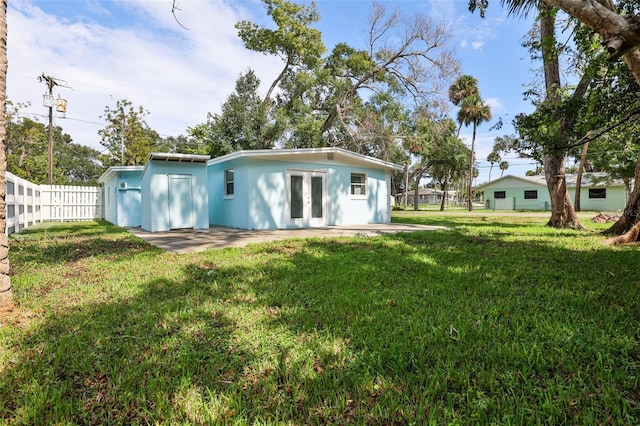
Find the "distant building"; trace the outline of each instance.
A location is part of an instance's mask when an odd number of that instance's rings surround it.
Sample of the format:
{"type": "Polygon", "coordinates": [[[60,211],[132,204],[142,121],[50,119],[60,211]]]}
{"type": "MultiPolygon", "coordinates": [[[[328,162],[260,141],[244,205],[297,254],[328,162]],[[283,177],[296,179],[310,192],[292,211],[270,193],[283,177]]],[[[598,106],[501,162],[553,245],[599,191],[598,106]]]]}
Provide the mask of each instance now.
{"type": "MultiPolygon", "coordinates": [[[[444,195],[444,191],[430,188],[419,188],[418,193],[418,204],[441,204],[444,195]]],[[[407,205],[411,205],[415,204],[415,190],[409,190],[407,194],[407,205]]],[[[455,198],[458,192],[454,191],[447,191],[446,196],[445,203],[451,202],[455,202],[455,198]]],[[[401,205],[403,202],[403,193],[399,193],[394,196],[395,205],[401,205]]]]}
{"type": "MultiPolygon", "coordinates": [[[[548,210],[550,206],[550,198],[544,176],[516,176],[508,175],[481,185],[475,188],[476,195],[482,193],[486,208],[497,210],[548,210]]],[[[581,210],[600,211],[614,211],[624,209],[628,196],[628,191],[622,179],[609,179],[607,173],[586,173],[582,175],[581,195],[580,199],[581,210]]],[[[576,174],[566,174],[567,189],[570,197],[575,203],[575,194],[577,178],[576,174]]]]}

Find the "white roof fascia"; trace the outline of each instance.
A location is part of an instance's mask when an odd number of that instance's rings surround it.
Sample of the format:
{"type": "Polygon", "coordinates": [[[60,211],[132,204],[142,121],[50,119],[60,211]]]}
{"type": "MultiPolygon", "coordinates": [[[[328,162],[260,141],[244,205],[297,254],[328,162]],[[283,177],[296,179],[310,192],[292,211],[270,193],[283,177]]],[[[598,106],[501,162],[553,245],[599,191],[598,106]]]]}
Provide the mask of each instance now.
{"type": "Polygon", "coordinates": [[[323,147],[321,148],[308,148],[286,149],[242,150],[212,159],[208,161],[208,165],[211,165],[240,158],[265,157],[294,157],[300,155],[312,155],[329,154],[331,153],[345,156],[354,159],[374,164],[380,167],[401,171],[405,168],[399,165],[381,160],[361,154],[355,153],[341,148],[333,147],[323,147]]]}
{"type": "Polygon", "coordinates": [[[98,182],[99,184],[106,182],[114,174],[121,172],[128,172],[143,171],[145,166],[111,166],[99,177],[98,182]]]}
{"type": "Polygon", "coordinates": [[[211,157],[208,155],[186,154],[174,153],[164,153],[152,152],[149,156],[148,161],[174,161],[183,162],[200,163],[204,163],[208,161],[211,157]]]}

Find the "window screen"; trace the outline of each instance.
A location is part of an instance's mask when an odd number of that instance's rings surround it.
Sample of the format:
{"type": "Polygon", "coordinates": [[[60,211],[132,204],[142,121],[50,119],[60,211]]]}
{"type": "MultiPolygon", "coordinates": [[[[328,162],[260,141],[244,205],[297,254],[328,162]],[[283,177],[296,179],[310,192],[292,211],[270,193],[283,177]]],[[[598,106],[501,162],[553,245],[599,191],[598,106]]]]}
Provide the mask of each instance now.
{"type": "Polygon", "coordinates": [[[234,170],[230,169],[231,170],[225,170],[224,174],[225,186],[225,196],[233,196],[234,194],[234,170]]]}
{"type": "Polygon", "coordinates": [[[366,196],[366,175],[361,173],[351,173],[351,195],[358,196],[366,196]]]}
{"type": "Polygon", "coordinates": [[[589,198],[602,199],[606,198],[606,188],[593,188],[589,189],[589,198]]]}

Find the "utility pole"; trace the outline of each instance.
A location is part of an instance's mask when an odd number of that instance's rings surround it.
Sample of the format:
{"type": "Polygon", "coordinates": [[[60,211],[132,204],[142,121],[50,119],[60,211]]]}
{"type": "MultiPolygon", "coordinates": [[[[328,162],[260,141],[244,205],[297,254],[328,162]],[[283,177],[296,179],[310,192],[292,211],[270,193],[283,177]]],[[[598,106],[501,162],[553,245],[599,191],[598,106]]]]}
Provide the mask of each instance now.
{"type": "Polygon", "coordinates": [[[68,86],[60,84],[61,80],[43,74],[37,78],[39,82],[43,82],[47,85],[48,91],[44,96],[44,106],[48,108],[49,112],[48,113],[48,185],[52,185],[53,169],[53,108],[54,104],[53,93],[53,87],[57,86],[68,87],[68,86]]]}

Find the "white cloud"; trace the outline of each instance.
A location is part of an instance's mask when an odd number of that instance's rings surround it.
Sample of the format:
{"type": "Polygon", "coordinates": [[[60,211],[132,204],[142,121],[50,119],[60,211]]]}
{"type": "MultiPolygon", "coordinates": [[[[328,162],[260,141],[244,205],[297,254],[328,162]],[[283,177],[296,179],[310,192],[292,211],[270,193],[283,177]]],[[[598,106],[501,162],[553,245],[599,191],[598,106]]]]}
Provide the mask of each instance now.
{"type": "Polygon", "coordinates": [[[484,101],[490,108],[494,117],[496,113],[497,113],[504,110],[504,106],[502,102],[499,98],[486,98],[488,99],[484,99],[484,101]]]}
{"type": "Polygon", "coordinates": [[[270,83],[283,66],[278,59],[248,51],[237,36],[234,24],[241,19],[262,19],[263,9],[256,9],[259,18],[251,17],[247,11],[218,0],[181,1],[178,17],[187,30],[180,27],[171,13],[170,3],[153,1],[126,3],[103,3],[89,2],[89,6],[101,8],[93,19],[84,16],[80,19],[62,18],[46,13],[31,1],[10,1],[8,13],[9,38],[8,43],[9,66],[7,88],[9,100],[16,102],[31,102],[30,113],[47,114],[41,100],[46,87],[36,79],[42,73],[64,80],[72,89],[57,87],[53,93],[68,100],[67,120],[57,119],[56,123],[78,143],[100,148],[97,132],[103,126],[86,122],[99,122],[106,105],[115,106],[115,99],[126,99],[149,110],[147,121],[151,127],[164,136],[186,134],[186,128],[205,121],[207,112],[217,112],[221,104],[232,90],[239,74],[251,66],[263,82],[263,87],[270,83]],[[129,13],[136,13],[135,19],[113,26],[98,19],[113,13],[109,21],[118,23],[117,8],[123,5],[130,8],[129,13]]]}

